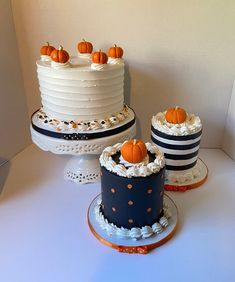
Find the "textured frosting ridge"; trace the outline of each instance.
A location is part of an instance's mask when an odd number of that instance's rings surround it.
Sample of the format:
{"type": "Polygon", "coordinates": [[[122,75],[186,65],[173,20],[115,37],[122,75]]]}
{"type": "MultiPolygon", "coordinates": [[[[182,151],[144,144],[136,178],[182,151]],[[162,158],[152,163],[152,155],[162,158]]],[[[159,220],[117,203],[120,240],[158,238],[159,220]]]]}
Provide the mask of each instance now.
{"type": "Polygon", "coordinates": [[[102,229],[106,231],[109,236],[117,236],[126,239],[132,239],[137,240],[142,238],[144,239],[154,235],[155,234],[160,234],[169,224],[169,220],[171,216],[171,214],[169,210],[169,206],[168,206],[164,204],[164,209],[163,207],[164,215],[159,220],[159,222],[155,222],[152,226],[143,226],[142,228],[134,227],[130,229],[125,228],[121,227],[118,227],[112,223],[109,223],[107,219],[104,216],[101,210],[101,199],[97,199],[97,204],[95,207],[95,216],[97,221],[102,229]]]}
{"type": "Polygon", "coordinates": [[[118,143],[116,144],[108,147],[104,149],[100,157],[100,162],[101,166],[105,167],[108,171],[116,173],[117,175],[130,178],[131,177],[145,177],[158,172],[162,168],[165,166],[165,159],[163,153],[158,149],[156,145],[149,143],[145,143],[147,150],[151,153],[155,155],[155,157],[154,162],[147,162],[146,164],[146,158],[143,162],[136,164],[131,164],[133,165],[122,163],[117,164],[112,158],[112,156],[120,151],[123,144],[122,143],[118,143]]]}
{"type": "Polygon", "coordinates": [[[202,128],[202,124],[200,118],[191,113],[187,113],[187,116],[186,121],[180,124],[174,124],[167,122],[165,117],[166,111],[163,112],[160,112],[156,115],[152,117],[152,124],[154,128],[160,131],[170,135],[180,136],[185,135],[189,135],[197,132],[201,130],[202,128]]]}
{"type": "Polygon", "coordinates": [[[37,71],[39,83],[39,87],[41,94],[43,108],[47,115],[59,120],[84,120],[105,119],[113,114],[121,112],[124,102],[124,65],[112,65],[106,64],[97,66],[103,69],[99,71],[91,69],[91,61],[87,59],[82,59],[78,56],[74,57],[71,57],[69,63],[65,65],[41,60],[37,61],[37,71]]]}

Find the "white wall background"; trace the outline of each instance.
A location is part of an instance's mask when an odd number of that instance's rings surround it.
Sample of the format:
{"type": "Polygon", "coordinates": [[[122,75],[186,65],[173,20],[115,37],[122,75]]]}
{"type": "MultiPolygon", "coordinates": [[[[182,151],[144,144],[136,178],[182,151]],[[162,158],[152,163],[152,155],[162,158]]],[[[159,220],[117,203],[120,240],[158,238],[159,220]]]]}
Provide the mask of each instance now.
{"type": "Polygon", "coordinates": [[[150,138],[150,117],[161,110],[173,105],[183,106],[189,111],[199,114],[203,122],[204,132],[202,143],[203,147],[220,147],[222,143],[225,122],[232,89],[233,80],[235,76],[235,35],[234,31],[235,21],[235,0],[181,0],[177,1],[167,0],[135,0],[130,1],[120,0],[95,0],[91,1],[72,0],[68,1],[56,0],[12,0],[12,6],[27,99],[29,115],[40,106],[40,98],[36,74],[35,61],[39,56],[39,48],[47,40],[57,47],[60,43],[72,54],[76,54],[76,44],[82,38],[92,41],[95,47],[106,50],[111,44],[116,43],[122,46],[125,50],[126,68],[126,100],[136,111],[142,130],[142,137],[146,140],[150,138]]]}
{"type": "MultiPolygon", "coordinates": [[[[18,51],[14,27],[10,0],[0,0],[0,34],[1,38],[0,51],[0,165],[12,158],[17,153],[30,144],[29,123],[27,112],[26,100],[23,87],[23,83],[18,51]]],[[[1,189],[1,184],[3,169],[0,172],[0,191],[1,189]]]]}

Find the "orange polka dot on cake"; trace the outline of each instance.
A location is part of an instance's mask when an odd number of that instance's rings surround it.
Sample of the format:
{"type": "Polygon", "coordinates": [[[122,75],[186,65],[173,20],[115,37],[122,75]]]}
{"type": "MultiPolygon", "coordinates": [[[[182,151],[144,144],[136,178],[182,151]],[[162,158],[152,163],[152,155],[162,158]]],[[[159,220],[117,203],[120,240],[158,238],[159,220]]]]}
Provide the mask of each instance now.
{"type": "Polygon", "coordinates": [[[130,224],[134,223],[133,222],[133,219],[129,219],[128,222],[130,224]]]}
{"type": "Polygon", "coordinates": [[[152,210],[152,208],[147,208],[147,212],[151,212],[152,210]]]}
{"type": "Polygon", "coordinates": [[[111,188],[111,192],[114,193],[116,192],[115,188],[111,188]]]}
{"type": "Polygon", "coordinates": [[[133,201],[129,200],[131,201],[128,201],[128,205],[133,205],[133,201]]]}
{"type": "Polygon", "coordinates": [[[115,212],[116,212],[116,208],[114,207],[112,207],[112,211],[115,212]]]}
{"type": "Polygon", "coordinates": [[[151,194],[153,190],[152,189],[148,189],[147,192],[149,194],[151,194]]]}
{"type": "Polygon", "coordinates": [[[132,189],[133,188],[132,184],[129,184],[127,185],[128,189],[132,189]]]}

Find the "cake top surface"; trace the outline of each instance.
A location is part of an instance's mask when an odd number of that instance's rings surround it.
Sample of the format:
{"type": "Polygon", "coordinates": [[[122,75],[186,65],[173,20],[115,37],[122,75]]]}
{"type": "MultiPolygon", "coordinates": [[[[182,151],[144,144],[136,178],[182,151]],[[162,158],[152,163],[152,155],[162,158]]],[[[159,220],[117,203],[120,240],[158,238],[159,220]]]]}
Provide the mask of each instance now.
{"type": "Polygon", "coordinates": [[[202,125],[201,121],[199,117],[191,113],[186,112],[182,114],[182,113],[175,112],[175,113],[170,111],[177,111],[178,109],[182,110],[184,110],[177,107],[169,109],[166,111],[157,113],[156,115],[152,117],[152,126],[156,129],[162,132],[170,135],[181,136],[193,134],[198,132],[202,129],[202,125]],[[178,121],[179,118],[179,123],[178,121]]]}
{"type": "MultiPolygon", "coordinates": [[[[146,155],[144,152],[142,155],[139,162],[135,163],[125,160],[126,156],[121,153],[123,146],[128,142],[134,140],[129,140],[122,143],[118,143],[112,146],[106,147],[103,151],[100,157],[100,162],[101,166],[105,167],[108,171],[112,172],[120,176],[129,178],[134,177],[146,177],[150,175],[154,174],[161,170],[165,165],[165,161],[164,154],[159,150],[157,146],[150,143],[143,143],[146,147],[146,155]]],[[[135,151],[134,145],[135,147],[134,141],[132,150],[135,151]]],[[[144,149],[140,147],[140,151],[144,151],[144,149]]],[[[142,154],[139,151],[138,154],[142,154]]],[[[132,160],[134,160],[134,156],[132,160]]]]}

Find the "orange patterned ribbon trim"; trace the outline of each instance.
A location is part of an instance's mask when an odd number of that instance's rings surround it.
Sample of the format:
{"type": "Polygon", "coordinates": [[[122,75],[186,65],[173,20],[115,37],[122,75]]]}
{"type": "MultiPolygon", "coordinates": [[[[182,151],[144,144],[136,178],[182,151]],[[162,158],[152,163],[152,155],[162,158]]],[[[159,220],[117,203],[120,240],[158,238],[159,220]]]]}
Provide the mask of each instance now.
{"type": "Polygon", "coordinates": [[[177,186],[173,185],[165,184],[164,187],[166,191],[177,191],[184,192],[189,189],[191,189],[187,186],[177,186]]]}
{"type": "Polygon", "coordinates": [[[118,251],[124,253],[135,254],[133,253],[143,254],[147,254],[148,252],[148,247],[146,246],[129,247],[127,246],[118,246],[118,251]]]}

